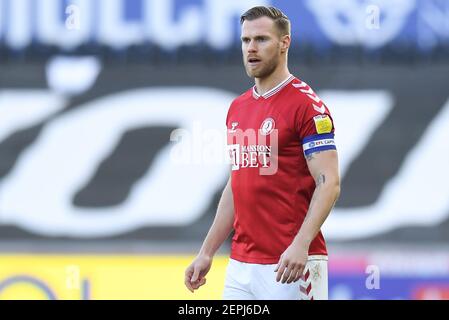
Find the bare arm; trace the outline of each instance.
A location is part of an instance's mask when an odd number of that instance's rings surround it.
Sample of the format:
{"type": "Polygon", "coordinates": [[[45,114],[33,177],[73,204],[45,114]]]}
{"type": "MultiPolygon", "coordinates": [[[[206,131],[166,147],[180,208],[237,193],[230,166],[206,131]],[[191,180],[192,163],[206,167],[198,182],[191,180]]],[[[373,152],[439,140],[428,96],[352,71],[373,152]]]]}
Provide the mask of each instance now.
{"type": "Polygon", "coordinates": [[[307,157],[307,162],[309,170],[315,181],[316,187],[312,197],[308,212],[299,233],[295,239],[308,247],[319,231],[322,225],[328,216],[339,196],[340,192],[340,183],[338,167],[338,156],[336,150],[329,150],[327,151],[313,153],[307,157]]]}
{"type": "Polygon", "coordinates": [[[205,255],[211,257],[213,257],[219,248],[227,238],[231,232],[233,228],[234,218],[234,209],[233,196],[231,186],[231,179],[230,177],[224,189],[218,205],[217,211],[212,225],[204,241],[200,251],[199,255],[205,255]]]}
{"type": "Polygon", "coordinates": [[[315,180],[316,186],[310,203],[308,212],[302,225],[298,233],[289,247],[283,254],[275,271],[277,272],[277,281],[280,281],[290,283],[299,280],[307,262],[308,252],[310,244],[316,236],[339,196],[340,192],[340,183],[338,167],[338,156],[336,150],[328,150],[326,151],[313,153],[307,157],[307,164],[310,172],[315,180]]]}
{"type": "Polygon", "coordinates": [[[229,178],[221,196],[213,223],[203,243],[198,255],[192,263],[186,270],[185,275],[185,286],[192,292],[204,284],[206,280],[205,276],[211,268],[213,256],[227,238],[233,229],[234,217],[234,206],[231,185],[231,178],[229,178]]]}

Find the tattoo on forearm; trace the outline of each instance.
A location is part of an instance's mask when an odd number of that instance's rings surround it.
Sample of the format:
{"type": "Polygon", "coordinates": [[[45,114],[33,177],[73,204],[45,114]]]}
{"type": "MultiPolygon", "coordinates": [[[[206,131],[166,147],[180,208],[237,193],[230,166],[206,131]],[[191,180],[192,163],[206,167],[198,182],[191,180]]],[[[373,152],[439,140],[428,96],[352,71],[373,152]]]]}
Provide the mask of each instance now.
{"type": "Polygon", "coordinates": [[[307,155],[306,156],[306,160],[309,161],[315,159],[314,155],[317,154],[318,154],[322,151],[318,151],[311,154],[307,155]]]}
{"type": "Polygon", "coordinates": [[[317,179],[316,180],[316,185],[317,187],[321,185],[322,184],[324,184],[326,179],[324,174],[320,173],[317,179]]]}

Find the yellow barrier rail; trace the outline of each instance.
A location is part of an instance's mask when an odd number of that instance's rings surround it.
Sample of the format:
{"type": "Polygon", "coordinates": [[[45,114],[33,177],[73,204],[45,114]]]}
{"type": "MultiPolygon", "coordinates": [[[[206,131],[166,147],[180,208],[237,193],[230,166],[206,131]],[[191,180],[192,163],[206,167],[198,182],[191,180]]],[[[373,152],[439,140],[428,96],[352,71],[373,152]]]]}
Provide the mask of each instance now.
{"type": "Polygon", "coordinates": [[[224,282],[224,278],[228,257],[220,256],[215,257],[212,268],[207,277],[207,283],[192,295],[184,286],[184,271],[194,257],[190,256],[107,255],[0,255],[0,299],[4,300],[21,299],[116,299],[159,299],[163,300],[182,299],[221,299],[224,282]]]}

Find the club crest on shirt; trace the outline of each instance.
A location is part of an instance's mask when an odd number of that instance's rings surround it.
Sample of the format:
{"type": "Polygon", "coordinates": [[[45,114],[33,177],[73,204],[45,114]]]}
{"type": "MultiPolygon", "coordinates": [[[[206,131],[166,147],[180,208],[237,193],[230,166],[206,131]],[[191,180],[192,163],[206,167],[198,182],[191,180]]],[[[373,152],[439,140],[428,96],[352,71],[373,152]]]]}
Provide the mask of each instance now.
{"type": "Polygon", "coordinates": [[[260,126],[260,131],[262,135],[268,135],[274,130],[275,126],[275,121],[271,118],[266,118],[262,123],[261,128],[260,126]]]}

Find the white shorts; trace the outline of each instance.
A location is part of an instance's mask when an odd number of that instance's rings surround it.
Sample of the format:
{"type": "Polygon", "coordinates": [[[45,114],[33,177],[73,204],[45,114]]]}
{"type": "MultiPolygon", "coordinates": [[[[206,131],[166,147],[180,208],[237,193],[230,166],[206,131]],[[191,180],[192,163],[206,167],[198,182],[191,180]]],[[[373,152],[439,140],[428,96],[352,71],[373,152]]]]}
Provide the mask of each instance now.
{"type": "Polygon", "coordinates": [[[230,259],[226,272],[226,276],[223,297],[224,300],[328,300],[328,275],[327,256],[319,255],[313,256],[309,256],[303,276],[299,281],[290,284],[277,282],[275,270],[277,264],[259,264],[245,263],[232,259],[230,259]]]}

